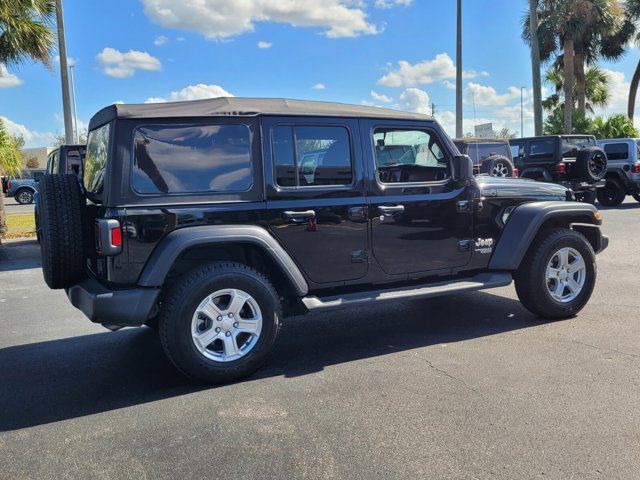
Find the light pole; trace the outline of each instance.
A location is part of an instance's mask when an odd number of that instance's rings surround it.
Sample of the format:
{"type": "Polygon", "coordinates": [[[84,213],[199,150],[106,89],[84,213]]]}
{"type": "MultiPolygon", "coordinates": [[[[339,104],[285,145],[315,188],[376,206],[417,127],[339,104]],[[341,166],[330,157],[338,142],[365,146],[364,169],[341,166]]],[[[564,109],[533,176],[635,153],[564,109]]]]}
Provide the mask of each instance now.
{"type": "Polygon", "coordinates": [[[70,75],[72,98],[73,102],[74,124],[74,140],[76,144],[80,144],[79,137],[80,139],[80,134],[78,125],[77,106],[76,94],[75,83],[74,71],[75,65],[70,65],[70,75]]]}
{"type": "Polygon", "coordinates": [[[462,94],[462,0],[457,0],[457,35],[456,58],[456,138],[463,138],[463,117],[462,94]]]}
{"type": "Polygon", "coordinates": [[[73,144],[73,132],[72,117],[70,103],[69,82],[68,75],[67,58],[62,5],[62,0],[56,0],[56,10],[58,41],[58,46],[60,61],[61,81],[64,119],[65,135],[65,143],[69,144],[73,144]]]}
{"type": "Polygon", "coordinates": [[[521,132],[521,138],[524,138],[523,130],[524,128],[524,120],[523,101],[523,91],[525,87],[521,87],[521,132]]]}

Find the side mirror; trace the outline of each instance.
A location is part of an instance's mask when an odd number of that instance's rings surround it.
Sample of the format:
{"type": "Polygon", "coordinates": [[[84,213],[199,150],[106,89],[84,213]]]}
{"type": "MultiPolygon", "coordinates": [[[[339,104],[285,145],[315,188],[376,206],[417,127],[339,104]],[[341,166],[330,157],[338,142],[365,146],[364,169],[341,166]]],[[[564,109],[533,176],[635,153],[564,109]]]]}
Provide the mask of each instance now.
{"type": "Polygon", "coordinates": [[[453,176],[455,180],[461,181],[465,181],[470,180],[473,176],[473,162],[468,155],[460,155],[454,157],[453,162],[453,176]]]}

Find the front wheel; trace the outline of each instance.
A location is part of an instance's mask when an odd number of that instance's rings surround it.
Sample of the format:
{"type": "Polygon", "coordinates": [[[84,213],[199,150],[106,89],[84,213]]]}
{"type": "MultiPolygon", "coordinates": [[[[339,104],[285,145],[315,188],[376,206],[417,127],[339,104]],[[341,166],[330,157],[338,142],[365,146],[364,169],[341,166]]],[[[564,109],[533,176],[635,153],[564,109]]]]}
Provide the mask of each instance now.
{"type": "Polygon", "coordinates": [[[633,198],[638,202],[640,202],[640,192],[636,192],[632,194],[633,198]]]}
{"type": "Polygon", "coordinates": [[[587,303],[595,286],[596,272],[595,253],[586,238],[580,233],[567,228],[559,228],[543,232],[531,246],[515,275],[515,285],[517,294],[523,306],[536,315],[548,319],[559,319],[568,318],[578,313],[587,303]]]}
{"type": "Polygon", "coordinates": [[[159,320],[159,329],[162,346],[168,357],[179,370],[191,378],[210,383],[230,382],[249,375],[262,366],[273,346],[278,333],[281,310],[279,298],[274,288],[266,277],[247,266],[235,263],[211,263],[189,272],[171,288],[164,300],[159,320]]]}
{"type": "Polygon", "coordinates": [[[615,178],[607,178],[605,186],[597,190],[597,198],[599,203],[604,206],[610,207],[614,207],[618,206],[624,202],[626,195],[625,189],[619,180],[615,178]]]}

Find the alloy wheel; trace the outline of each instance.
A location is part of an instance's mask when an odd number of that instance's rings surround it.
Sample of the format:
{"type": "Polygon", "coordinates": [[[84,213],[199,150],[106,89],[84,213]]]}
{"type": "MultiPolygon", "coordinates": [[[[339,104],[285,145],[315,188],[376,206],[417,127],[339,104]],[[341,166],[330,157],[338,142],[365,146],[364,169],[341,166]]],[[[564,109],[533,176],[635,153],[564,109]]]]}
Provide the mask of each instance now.
{"type": "Polygon", "coordinates": [[[240,359],[249,353],[257,344],[262,328],[262,315],[257,302],[250,294],[238,289],[223,289],[215,292],[204,299],[198,306],[192,318],[192,337],[194,345],[201,354],[207,358],[219,362],[228,362],[240,359]]]}
{"type": "Polygon", "coordinates": [[[582,290],[584,286],[586,278],[586,265],[582,256],[575,248],[565,247],[557,251],[551,258],[548,263],[546,270],[546,284],[548,292],[554,300],[560,303],[566,303],[575,300],[582,290]]]}
{"type": "Polygon", "coordinates": [[[507,167],[504,163],[500,162],[499,162],[494,165],[494,166],[491,171],[491,175],[495,177],[507,177],[509,173],[509,171],[507,167]]]}

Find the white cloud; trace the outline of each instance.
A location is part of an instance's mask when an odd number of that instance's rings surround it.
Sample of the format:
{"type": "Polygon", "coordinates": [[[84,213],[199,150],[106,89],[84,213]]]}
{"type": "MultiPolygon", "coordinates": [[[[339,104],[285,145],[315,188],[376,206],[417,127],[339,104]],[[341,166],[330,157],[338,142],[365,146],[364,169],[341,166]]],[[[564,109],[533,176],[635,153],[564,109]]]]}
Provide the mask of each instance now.
{"type": "MultiPolygon", "coordinates": [[[[473,104],[474,100],[476,106],[499,106],[504,105],[515,100],[519,100],[521,95],[521,90],[519,87],[509,86],[506,93],[498,93],[493,87],[470,82],[466,85],[465,96],[465,101],[469,104],[473,104]]],[[[524,99],[528,99],[532,97],[532,90],[525,88],[523,92],[524,99]]]]}
{"type": "Polygon", "coordinates": [[[100,53],[96,57],[106,74],[112,77],[119,78],[125,78],[133,76],[137,70],[156,71],[161,70],[161,62],[156,58],[146,52],[131,50],[125,53],[112,48],[107,47],[100,53]]]}
{"type": "Polygon", "coordinates": [[[230,93],[223,88],[217,85],[198,84],[196,85],[190,85],[178,91],[172,91],[168,98],[152,97],[147,99],[145,103],[158,103],[194,100],[221,97],[233,97],[234,95],[230,93]]]}
{"type": "Polygon", "coordinates": [[[326,89],[326,85],[322,83],[317,83],[312,86],[312,89],[318,90],[322,90],[326,89]]]}
{"type": "Polygon", "coordinates": [[[277,22],[284,23],[297,27],[315,27],[323,29],[326,36],[331,38],[348,37],[380,33],[378,27],[368,21],[362,2],[350,0],[324,0],[320,2],[312,2],[305,0],[203,0],[187,2],[180,0],[142,0],[146,15],[153,21],[166,27],[198,32],[210,39],[222,39],[253,31],[257,22],[277,22]]]}
{"type": "MultiPolygon", "coordinates": [[[[75,66],[78,62],[78,60],[72,57],[67,56],[67,63],[68,67],[75,66]]],[[[55,63],[58,64],[60,63],[60,56],[58,55],[57,54],[54,58],[55,63]]]]}
{"type": "Polygon", "coordinates": [[[154,41],[154,45],[159,46],[165,45],[168,41],[169,40],[167,36],[161,35],[162,36],[158,36],[154,41]]]}
{"type": "MultiPolygon", "coordinates": [[[[391,69],[388,73],[378,80],[377,84],[389,87],[415,86],[423,84],[429,84],[437,81],[456,78],[456,70],[454,62],[450,56],[446,53],[441,53],[431,60],[424,60],[416,64],[412,64],[404,60],[398,61],[398,69],[391,69]]],[[[480,76],[485,77],[489,76],[489,72],[483,71],[479,72],[472,70],[468,71],[463,71],[463,78],[470,79],[480,76]]]]}
{"type": "Polygon", "coordinates": [[[413,2],[413,0],[376,0],[374,4],[376,8],[388,9],[398,5],[405,6],[411,5],[413,2]]]}
{"type": "Polygon", "coordinates": [[[381,94],[373,90],[372,89],[370,93],[372,98],[378,101],[389,103],[393,101],[393,99],[387,95],[381,94]]]}
{"type": "Polygon", "coordinates": [[[430,100],[427,92],[417,88],[408,88],[399,96],[400,103],[399,107],[403,110],[425,114],[429,114],[431,110],[430,107],[430,100]]]}
{"type": "Polygon", "coordinates": [[[448,89],[454,90],[456,89],[456,85],[455,83],[450,81],[451,80],[443,80],[442,84],[448,89]]]}
{"type": "Polygon", "coordinates": [[[180,42],[184,42],[185,41],[185,37],[179,36],[176,39],[176,41],[180,42]]]}
{"type": "Polygon", "coordinates": [[[272,47],[272,43],[271,42],[263,41],[259,41],[257,45],[259,49],[267,49],[272,47]]]}
{"type": "Polygon", "coordinates": [[[10,134],[23,137],[25,141],[25,147],[29,148],[36,147],[49,146],[53,143],[54,135],[52,132],[40,132],[32,130],[25,126],[25,125],[14,122],[3,116],[0,116],[1,119],[10,134]]]}
{"type": "Polygon", "coordinates": [[[19,86],[23,83],[21,79],[16,75],[11,73],[7,70],[5,65],[0,63],[0,88],[7,88],[19,86]]]}

